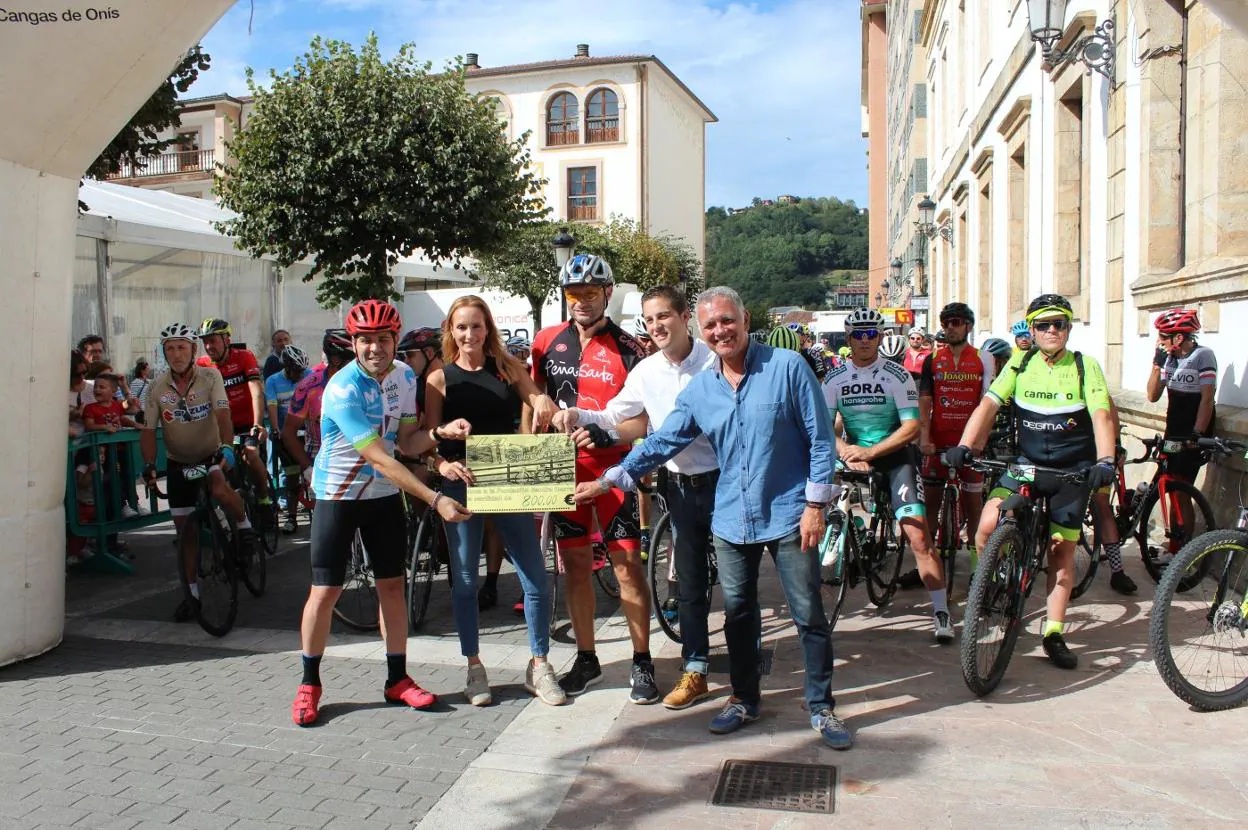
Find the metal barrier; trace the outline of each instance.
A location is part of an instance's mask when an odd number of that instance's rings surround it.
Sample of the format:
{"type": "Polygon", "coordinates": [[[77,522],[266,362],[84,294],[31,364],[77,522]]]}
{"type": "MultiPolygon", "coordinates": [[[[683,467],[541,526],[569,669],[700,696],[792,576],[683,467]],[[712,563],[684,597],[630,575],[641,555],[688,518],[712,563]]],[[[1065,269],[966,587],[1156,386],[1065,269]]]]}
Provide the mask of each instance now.
{"type": "MultiPolygon", "coordinates": [[[[136,478],[140,477],[144,467],[139,449],[139,430],[124,429],[115,433],[90,432],[69,439],[67,457],[66,513],[68,534],[95,540],[95,554],[82,562],[81,567],[106,573],[129,574],[134,572],[133,565],[107,552],[107,538],[116,533],[136,530],[168,521],[172,518],[167,508],[159,510],[156,497],[143,489],[136,490],[136,478]],[[91,486],[95,505],[95,519],[89,522],[79,521],[75,456],[85,450],[91,452],[94,463],[91,486]],[[122,503],[138,503],[137,499],[146,499],[151,514],[121,518],[122,503]],[[117,471],[123,462],[128,464],[128,475],[123,475],[117,471]]],[[[162,432],[157,429],[157,467],[162,476],[165,468],[165,455],[162,432]]]]}

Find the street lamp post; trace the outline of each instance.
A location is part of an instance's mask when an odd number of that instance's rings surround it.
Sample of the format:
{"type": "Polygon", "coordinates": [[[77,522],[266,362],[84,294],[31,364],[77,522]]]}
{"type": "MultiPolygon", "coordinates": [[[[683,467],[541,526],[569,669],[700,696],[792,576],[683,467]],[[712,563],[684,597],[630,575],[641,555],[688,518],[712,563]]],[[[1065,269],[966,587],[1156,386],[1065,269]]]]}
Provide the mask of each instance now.
{"type": "MultiPolygon", "coordinates": [[[[567,228],[561,228],[552,241],[552,245],[557,266],[560,272],[573,256],[578,240],[568,232],[567,228]]],[[[562,290],[560,290],[561,310],[561,321],[567,321],[567,302],[562,290]]]]}
{"type": "Polygon", "coordinates": [[[1065,32],[1064,24],[1068,0],[1027,0],[1030,30],[1033,41],[1040,44],[1044,63],[1051,69],[1073,61],[1081,61],[1087,68],[1087,74],[1096,71],[1114,84],[1115,61],[1114,24],[1112,20],[1102,21],[1093,32],[1078,39],[1065,50],[1059,51],[1054,49],[1065,32]]]}

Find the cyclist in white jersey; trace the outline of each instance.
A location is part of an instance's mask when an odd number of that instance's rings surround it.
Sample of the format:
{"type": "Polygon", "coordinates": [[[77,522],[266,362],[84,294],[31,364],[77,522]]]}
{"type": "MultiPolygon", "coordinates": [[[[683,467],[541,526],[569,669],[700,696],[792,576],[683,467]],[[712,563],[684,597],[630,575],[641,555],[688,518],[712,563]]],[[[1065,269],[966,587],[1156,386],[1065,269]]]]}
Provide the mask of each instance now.
{"type": "Polygon", "coordinates": [[[404,595],[406,546],[405,515],[399,488],[430,504],[446,521],[462,521],[470,515],[460,504],[425,487],[393,456],[396,444],[412,458],[430,450],[438,439],[465,439],[471,429],[463,419],[426,431],[419,430],[414,371],[393,358],[401,322],[397,310],[388,303],[368,299],[351,308],[345,323],[357,358],[329,379],[322,397],[321,420],[322,444],[314,462],[313,487],[316,497],[311,536],[312,586],[302,617],[303,678],[292,707],[292,720],[302,727],[317,721],[321,691],[319,665],[328,639],[332,610],[342,590],[353,540],[358,532],[371,565],[380,607],[380,627],[385,644],[388,676],[383,695],[385,702],[423,709],[436,703],[436,696],[418,686],[406,671],[407,616],[404,595]]]}

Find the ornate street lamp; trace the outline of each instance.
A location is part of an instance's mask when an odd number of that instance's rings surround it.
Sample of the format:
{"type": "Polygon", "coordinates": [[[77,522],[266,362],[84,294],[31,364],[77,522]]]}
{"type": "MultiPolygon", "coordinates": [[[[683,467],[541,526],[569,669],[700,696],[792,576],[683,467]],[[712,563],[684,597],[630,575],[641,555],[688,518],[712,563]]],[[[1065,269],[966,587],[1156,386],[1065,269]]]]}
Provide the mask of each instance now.
{"type": "MultiPolygon", "coordinates": [[[[567,228],[561,228],[552,241],[555,259],[557,266],[561,270],[573,256],[578,240],[568,232],[567,228]]],[[[561,307],[561,321],[567,321],[567,303],[566,298],[561,289],[560,293],[561,307]]]]}
{"type": "Polygon", "coordinates": [[[1064,34],[1067,0],[1027,0],[1030,30],[1033,41],[1040,44],[1044,63],[1053,68],[1078,60],[1087,67],[1087,75],[1095,70],[1113,84],[1115,64],[1114,24],[1112,20],[1105,20],[1098,25],[1094,32],[1078,39],[1066,50],[1056,52],[1054,48],[1064,34]]]}
{"type": "Polygon", "coordinates": [[[948,218],[938,226],[935,222],[936,203],[926,195],[918,204],[919,218],[915,223],[916,229],[928,239],[932,240],[939,234],[948,244],[953,245],[952,221],[948,218]]]}

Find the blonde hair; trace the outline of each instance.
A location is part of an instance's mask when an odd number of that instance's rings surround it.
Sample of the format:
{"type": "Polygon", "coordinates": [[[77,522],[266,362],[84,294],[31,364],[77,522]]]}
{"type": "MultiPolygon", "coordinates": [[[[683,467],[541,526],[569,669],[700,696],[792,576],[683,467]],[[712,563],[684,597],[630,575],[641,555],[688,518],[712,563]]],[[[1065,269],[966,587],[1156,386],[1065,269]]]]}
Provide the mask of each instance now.
{"type": "Polygon", "coordinates": [[[448,311],[443,329],[442,342],[442,356],[445,363],[454,363],[460,353],[452,332],[454,315],[460,310],[467,308],[474,308],[480,311],[484,319],[487,332],[483,345],[486,356],[493,359],[503,378],[509,383],[514,385],[528,374],[526,366],[505,349],[491,312],[486,302],[478,295],[466,295],[455,300],[448,311]]]}

